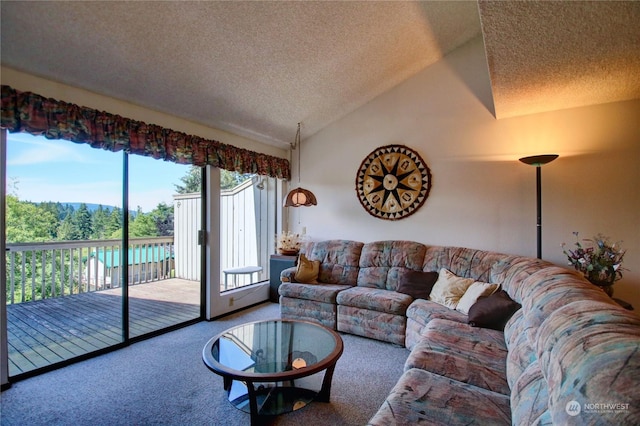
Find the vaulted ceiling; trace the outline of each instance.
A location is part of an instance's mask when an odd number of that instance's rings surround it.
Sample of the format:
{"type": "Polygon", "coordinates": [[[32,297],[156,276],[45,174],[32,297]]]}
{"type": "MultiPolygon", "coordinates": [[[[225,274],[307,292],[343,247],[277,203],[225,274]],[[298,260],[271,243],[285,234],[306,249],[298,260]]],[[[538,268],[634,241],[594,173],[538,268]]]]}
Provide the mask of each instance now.
{"type": "Polygon", "coordinates": [[[116,98],[281,147],[293,142],[297,122],[302,122],[307,137],[443,58],[447,54],[477,36],[483,36],[496,119],[552,110],[640,98],[640,2],[528,2],[476,1],[373,2],[345,1],[263,2],[259,1],[73,2],[20,2],[1,1],[1,62],[4,66],[116,98]]]}

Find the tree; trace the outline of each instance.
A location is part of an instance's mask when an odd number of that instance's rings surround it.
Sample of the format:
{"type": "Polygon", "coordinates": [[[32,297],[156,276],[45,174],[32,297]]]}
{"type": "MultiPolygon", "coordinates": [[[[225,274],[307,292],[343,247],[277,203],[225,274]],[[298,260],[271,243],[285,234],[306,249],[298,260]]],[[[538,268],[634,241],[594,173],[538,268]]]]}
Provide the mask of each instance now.
{"type": "Polygon", "coordinates": [[[109,216],[106,226],[105,233],[105,237],[112,239],[121,238],[122,234],[122,212],[120,208],[114,207],[109,216]]]}
{"type": "Polygon", "coordinates": [[[174,184],[176,191],[180,194],[191,193],[196,192],[200,192],[202,187],[202,172],[200,167],[195,166],[191,166],[188,171],[187,174],[180,179],[183,185],[178,184],[174,184]]]}
{"type": "Polygon", "coordinates": [[[76,230],[74,223],[73,214],[68,214],[60,223],[58,227],[57,236],[58,234],[58,240],[66,241],[71,240],[77,240],[78,238],[76,230]]]}
{"type": "Polygon", "coordinates": [[[98,209],[93,212],[92,219],[92,238],[99,239],[104,239],[109,218],[109,209],[104,209],[102,205],[99,205],[98,209]]]}
{"type": "MultiPolygon", "coordinates": [[[[176,190],[179,194],[201,192],[202,184],[202,173],[201,168],[192,165],[186,175],[181,178],[183,185],[175,184],[176,190]]],[[[234,188],[250,178],[253,174],[243,174],[233,171],[221,169],[220,172],[220,188],[224,190],[234,188]]]]}
{"type": "Polygon", "coordinates": [[[92,233],[91,215],[85,203],[82,203],[79,208],[75,215],[74,220],[74,224],[76,228],[77,236],[77,240],[89,240],[92,233]]]}
{"type": "Polygon", "coordinates": [[[37,209],[37,206],[32,203],[21,201],[15,196],[11,195],[6,195],[6,241],[10,243],[23,242],[39,242],[50,241],[56,233],[57,219],[50,211],[37,209]]]}
{"type": "Polygon", "coordinates": [[[157,206],[150,214],[155,222],[156,228],[159,236],[174,236],[174,209],[172,205],[170,206],[163,202],[160,202],[157,206]]]}
{"type": "Polygon", "coordinates": [[[151,214],[146,214],[142,212],[141,207],[138,208],[135,218],[130,222],[129,229],[129,237],[151,237],[158,236],[158,233],[155,221],[151,214]]]}
{"type": "Polygon", "coordinates": [[[232,189],[241,184],[252,176],[251,174],[241,174],[235,171],[221,170],[221,177],[220,188],[223,190],[228,189],[232,189]]]}

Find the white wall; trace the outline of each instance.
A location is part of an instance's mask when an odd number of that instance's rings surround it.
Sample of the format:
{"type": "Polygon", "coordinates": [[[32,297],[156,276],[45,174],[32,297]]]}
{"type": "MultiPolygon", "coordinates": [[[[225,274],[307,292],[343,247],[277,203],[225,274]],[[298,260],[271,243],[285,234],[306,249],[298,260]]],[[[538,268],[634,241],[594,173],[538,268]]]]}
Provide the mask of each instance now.
{"type": "MultiPolygon", "coordinates": [[[[311,239],[345,238],[367,242],[386,239],[407,239],[434,245],[455,245],[536,257],[536,232],[535,169],[516,160],[527,155],[557,153],[560,158],[542,168],[543,222],[543,258],[561,265],[567,265],[560,244],[575,242],[572,230],[586,238],[600,232],[623,242],[628,250],[624,265],[631,270],[615,285],[615,296],[633,303],[640,313],[640,163],[640,101],[631,101],[497,120],[492,115],[493,107],[482,41],[479,37],[438,63],[302,142],[301,185],[313,191],[319,200],[316,207],[290,209],[290,222],[294,230],[305,228],[311,239]],[[402,144],[418,151],[432,171],[433,185],[429,199],[415,214],[398,221],[380,220],[368,214],[359,203],[355,191],[356,172],[364,158],[376,148],[387,144],[402,144]]],[[[295,162],[291,170],[298,171],[295,162]]]]}

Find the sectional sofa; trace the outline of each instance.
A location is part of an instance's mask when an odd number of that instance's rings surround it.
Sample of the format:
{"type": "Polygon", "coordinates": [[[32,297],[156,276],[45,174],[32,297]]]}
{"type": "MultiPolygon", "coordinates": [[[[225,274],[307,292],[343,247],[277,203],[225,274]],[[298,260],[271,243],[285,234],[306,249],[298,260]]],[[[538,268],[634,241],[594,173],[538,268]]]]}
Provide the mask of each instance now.
{"type": "Polygon", "coordinates": [[[571,270],[537,259],[465,248],[432,246],[410,241],[382,241],[367,243],[343,240],[305,243],[300,252],[315,266],[317,276],[305,283],[296,282],[296,267],[282,271],[279,292],[282,317],[314,321],[336,330],[406,346],[410,351],[403,374],[378,411],[370,420],[370,425],[460,424],[567,425],[640,424],[640,318],[619,306],[602,291],[571,270]],[[468,279],[465,293],[442,301],[444,273],[456,279],[468,279]],[[465,295],[473,286],[500,285],[492,294],[469,301],[465,295]],[[458,310],[464,297],[466,305],[468,309],[458,310]]]}

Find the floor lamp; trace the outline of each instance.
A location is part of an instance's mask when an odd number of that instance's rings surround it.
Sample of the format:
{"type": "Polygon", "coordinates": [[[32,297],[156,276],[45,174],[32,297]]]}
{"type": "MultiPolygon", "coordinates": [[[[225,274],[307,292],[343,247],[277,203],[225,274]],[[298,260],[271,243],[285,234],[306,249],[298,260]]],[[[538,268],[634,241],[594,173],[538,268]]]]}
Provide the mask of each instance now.
{"type": "Polygon", "coordinates": [[[520,158],[519,161],[536,167],[536,179],[537,213],[537,256],[540,260],[542,257],[542,217],[541,194],[541,166],[546,164],[558,158],[558,154],[547,154],[543,155],[539,155],[520,158]]]}

